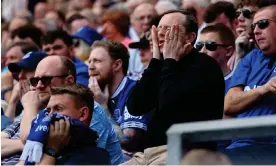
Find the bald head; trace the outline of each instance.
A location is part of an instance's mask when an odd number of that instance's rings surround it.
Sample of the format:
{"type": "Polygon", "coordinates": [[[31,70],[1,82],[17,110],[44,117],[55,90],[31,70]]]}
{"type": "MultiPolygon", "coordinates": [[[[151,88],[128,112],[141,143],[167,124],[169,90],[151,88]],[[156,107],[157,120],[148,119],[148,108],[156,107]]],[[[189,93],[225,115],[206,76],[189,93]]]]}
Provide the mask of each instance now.
{"type": "Polygon", "coordinates": [[[64,56],[52,55],[54,56],[48,56],[42,60],[41,60],[36,69],[35,75],[42,76],[49,76],[66,75],[72,75],[74,79],[74,83],[76,80],[76,69],[74,63],[68,58],[64,56]]]}
{"type": "Polygon", "coordinates": [[[134,10],[131,16],[131,23],[134,29],[137,33],[139,36],[145,32],[146,31],[150,29],[150,23],[153,18],[157,15],[153,5],[149,3],[143,3],[139,5],[134,9],[134,10]]]}
{"type": "Polygon", "coordinates": [[[264,7],[258,10],[257,13],[263,12],[264,11],[268,11],[271,15],[271,19],[276,19],[276,11],[275,13],[276,9],[276,5],[269,5],[271,6],[264,7]]]}

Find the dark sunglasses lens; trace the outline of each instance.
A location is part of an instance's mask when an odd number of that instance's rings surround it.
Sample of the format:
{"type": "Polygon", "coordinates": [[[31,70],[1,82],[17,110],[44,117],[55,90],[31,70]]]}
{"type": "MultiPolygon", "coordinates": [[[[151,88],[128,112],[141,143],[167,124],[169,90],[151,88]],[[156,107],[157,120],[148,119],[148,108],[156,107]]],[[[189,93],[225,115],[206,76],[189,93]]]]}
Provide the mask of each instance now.
{"type": "Polygon", "coordinates": [[[210,51],[215,51],[217,48],[217,44],[213,42],[209,42],[211,43],[206,43],[206,49],[208,49],[210,51]]]}
{"type": "Polygon", "coordinates": [[[52,77],[44,77],[40,78],[40,79],[43,85],[49,85],[51,83],[52,77]]]}
{"type": "Polygon", "coordinates": [[[267,20],[262,20],[258,23],[258,27],[261,29],[264,29],[268,27],[269,23],[269,21],[267,20]]]}
{"type": "Polygon", "coordinates": [[[37,86],[38,82],[39,82],[39,78],[32,78],[30,79],[30,83],[33,87],[37,86]]]}
{"type": "Polygon", "coordinates": [[[238,18],[240,16],[241,12],[242,11],[236,11],[236,18],[238,18]]]}
{"type": "Polygon", "coordinates": [[[203,43],[202,42],[198,42],[195,47],[196,49],[196,50],[200,51],[202,49],[203,45],[203,43]]]}
{"type": "Polygon", "coordinates": [[[244,17],[249,19],[251,16],[251,11],[247,9],[244,9],[242,12],[244,17]]]}

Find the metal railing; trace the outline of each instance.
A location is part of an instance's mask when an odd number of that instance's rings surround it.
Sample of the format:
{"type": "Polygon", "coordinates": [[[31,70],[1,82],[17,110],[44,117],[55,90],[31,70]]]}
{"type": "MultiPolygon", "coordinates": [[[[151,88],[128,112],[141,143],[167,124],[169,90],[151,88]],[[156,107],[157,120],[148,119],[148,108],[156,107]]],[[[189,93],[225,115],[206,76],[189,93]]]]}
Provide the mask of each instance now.
{"type": "Polygon", "coordinates": [[[260,137],[265,136],[271,136],[275,135],[276,131],[276,115],[272,115],[270,116],[256,117],[252,118],[236,119],[230,119],[207,121],[195,122],[178,124],[172,125],[167,132],[168,140],[168,156],[167,161],[168,165],[178,165],[181,161],[186,152],[182,148],[182,140],[184,139],[193,142],[217,141],[222,140],[230,140],[234,138],[260,137]]]}

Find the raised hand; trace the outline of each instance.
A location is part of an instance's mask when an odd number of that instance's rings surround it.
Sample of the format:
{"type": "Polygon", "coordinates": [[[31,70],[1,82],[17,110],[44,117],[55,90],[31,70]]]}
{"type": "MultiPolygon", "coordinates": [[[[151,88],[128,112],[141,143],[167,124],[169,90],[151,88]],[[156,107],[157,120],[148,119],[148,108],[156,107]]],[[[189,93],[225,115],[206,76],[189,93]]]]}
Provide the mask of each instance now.
{"type": "Polygon", "coordinates": [[[46,106],[47,102],[50,98],[50,93],[39,93],[36,91],[30,91],[28,92],[22,97],[21,101],[24,108],[24,110],[28,110],[28,108],[36,109],[38,111],[44,107],[46,106]]]}
{"type": "Polygon", "coordinates": [[[153,25],[151,31],[151,36],[150,45],[152,45],[153,58],[158,59],[160,60],[161,58],[160,53],[159,42],[157,30],[155,26],[156,25],[153,25]]]}
{"type": "Polygon", "coordinates": [[[53,126],[51,123],[50,129],[47,146],[48,148],[52,148],[53,149],[57,152],[58,152],[68,144],[70,139],[70,134],[69,136],[70,128],[70,123],[68,119],[63,120],[63,119],[60,120],[55,122],[53,126]]]}
{"type": "Polygon", "coordinates": [[[163,55],[164,53],[164,59],[171,58],[169,59],[174,59],[177,61],[179,60],[181,56],[185,55],[185,54],[189,47],[190,49],[192,46],[192,44],[191,43],[186,41],[185,36],[182,29],[181,31],[181,29],[180,25],[175,25],[171,26],[170,30],[166,32],[165,39],[164,49],[163,55]]]}
{"type": "Polygon", "coordinates": [[[104,108],[108,108],[107,104],[108,104],[109,95],[108,86],[105,87],[104,91],[104,93],[101,89],[98,84],[98,82],[96,78],[94,77],[90,77],[89,82],[89,87],[94,94],[94,98],[96,102],[97,102],[104,108]]]}

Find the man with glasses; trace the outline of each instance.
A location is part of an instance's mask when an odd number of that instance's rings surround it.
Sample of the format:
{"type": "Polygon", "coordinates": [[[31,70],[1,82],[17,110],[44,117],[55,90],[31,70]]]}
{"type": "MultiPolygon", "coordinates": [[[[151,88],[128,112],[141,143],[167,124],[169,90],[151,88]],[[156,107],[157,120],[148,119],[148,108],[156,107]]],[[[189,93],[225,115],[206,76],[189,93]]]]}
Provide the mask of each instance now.
{"type": "MultiPolygon", "coordinates": [[[[32,90],[24,95],[22,99],[22,103],[25,109],[22,121],[20,128],[20,139],[25,142],[30,130],[31,126],[31,122],[36,116],[38,112],[46,107],[50,96],[50,88],[56,86],[73,84],[76,80],[76,71],[74,63],[68,58],[64,56],[49,56],[41,61],[38,65],[36,69],[34,77],[30,78],[30,83],[32,86],[32,90]]],[[[107,150],[110,155],[110,164],[121,164],[123,155],[120,145],[113,128],[105,114],[104,110],[96,103],[95,104],[92,122],[91,120],[90,128],[97,132],[100,138],[97,141],[97,146],[107,150]]]]}
{"type": "MultiPolygon", "coordinates": [[[[276,49],[275,45],[276,41],[276,35],[275,31],[276,27],[276,17],[275,13],[276,9],[276,5],[272,5],[261,9],[256,13],[253,20],[252,29],[256,43],[260,49],[254,49],[240,61],[231,79],[230,88],[225,98],[225,105],[224,110],[225,114],[228,114],[237,118],[243,118],[272,115],[276,113],[276,49]]],[[[276,162],[275,158],[276,154],[275,147],[275,137],[260,138],[249,138],[232,140],[232,144],[228,146],[225,153],[232,159],[234,164],[275,164],[276,162]]]]}
{"type": "MultiPolygon", "coordinates": [[[[10,63],[8,66],[9,70],[13,73],[13,77],[19,82],[15,86],[12,93],[11,101],[8,106],[6,113],[10,115],[9,117],[14,117],[17,103],[21,100],[22,96],[30,90],[30,85],[29,81],[34,75],[36,66],[41,60],[47,56],[47,54],[42,52],[30,52],[23,57],[21,61],[14,63],[10,63]]],[[[13,165],[17,163],[19,159],[21,151],[23,150],[23,145],[20,139],[20,130],[19,132],[22,115],[22,113],[19,117],[15,118],[14,122],[3,131],[1,133],[1,153],[2,151],[1,158],[1,164],[13,165]]]]}
{"type": "MultiPolygon", "coordinates": [[[[151,26],[151,22],[157,15],[153,5],[149,3],[143,3],[139,4],[134,10],[130,16],[131,27],[130,27],[129,31],[129,35],[133,42],[138,42],[145,32],[149,30],[151,26]]],[[[139,79],[141,76],[144,70],[144,66],[141,62],[140,53],[140,51],[136,49],[129,49],[130,55],[129,65],[128,74],[132,79],[139,79]]]]}
{"type": "Polygon", "coordinates": [[[66,32],[60,29],[59,30],[53,31],[49,31],[42,39],[42,48],[47,54],[52,55],[57,55],[64,56],[69,58],[74,62],[76,69],[76,75],[77,79],[76,82],[85,86],[88,86],[88,78],[89,80],[88,72],[88,68],[86,64],[77,58],[75,57],[74,53],[73,40],[71,36],[66,32]]]}
{"type": "Polygon", "coordinates": [[[227,63],[229,59],[232,55],[234,51],[235,43],[235,37],[233,33],[228,27],[221,23],[216,24],[208,26],[203,29],[200,34],[200,40],[196,45],[196,49],[202,53],[205,53],[210,56],[214,58],[219,64],[224,76],[226,89],[230,82],[231,75],[231,71],[227,65],[227,63]]]}
{"type": "MultiPolygon", "coordinates": [[[[145,71],[140,81],[138,81],[132,90],[127,104],[129,112],[134,116],[138,116],[148,112],[153,111],[152,119],[149,123],[147,133],[147,145],[143,153],[136,153],[132,159],[124,165],[151,165],[166,164],[167,148],[167,139],[166,132],[172,124],[217,119],[221,119],[223,114],[224,84],[223,74],[217,62],[212,58],[195,50],[193,46],[196,40],[198,25],[194,16],[187,12],[179,10],[167,12],[163,14],[157,28],[153,25],[150,42],[150,46],[153,53],[153,57],[148,67],[145,71]]],[[[195,144],[184,143],[185,147],[190,150],[196,147],[201,148],[205,148],[215,150],[216,146],[214,142],[209,143],[195,144]]]]}

